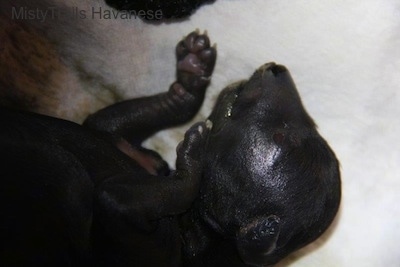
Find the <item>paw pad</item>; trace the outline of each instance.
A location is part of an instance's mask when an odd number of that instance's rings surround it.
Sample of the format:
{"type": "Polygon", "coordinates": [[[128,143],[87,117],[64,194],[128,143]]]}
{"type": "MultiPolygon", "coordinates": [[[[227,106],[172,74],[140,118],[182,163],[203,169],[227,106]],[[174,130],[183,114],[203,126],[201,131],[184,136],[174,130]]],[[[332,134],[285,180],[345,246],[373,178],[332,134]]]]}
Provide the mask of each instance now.
{"type": "Polygon", "coordinates": [[[216,51],[215,47],[210,47],[210,41],[206,33],[200,35],[199,31],[194,31],[187,36],[181,41],[177,45],[176,51],[178,62],[177,66],[178,72],[184,72],[192,74],[198,76],[209,77],[213,70],[215,64],[216,58],[216,51]]]}

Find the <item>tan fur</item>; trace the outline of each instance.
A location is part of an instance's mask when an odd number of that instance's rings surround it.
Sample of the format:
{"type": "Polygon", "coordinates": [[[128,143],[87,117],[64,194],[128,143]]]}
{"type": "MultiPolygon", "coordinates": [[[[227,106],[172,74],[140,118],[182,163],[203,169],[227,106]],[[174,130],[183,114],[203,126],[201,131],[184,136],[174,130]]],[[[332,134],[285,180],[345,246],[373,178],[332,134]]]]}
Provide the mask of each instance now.
{"type": "Polygon", "coordinates": [[[110,104],[117,100],[115,96],[107,94],[107,90],[101,93],[95,94],[89,90],[85,90],[85,82],[83,85],[81,80],[95,79],[95,77],[85,77],[89,74],[77,72],[62,62],[55,45],[39,30],[28,23],[10,19],[4,16],[0,15],[0,53],[0,106],[26,110],[62,118],[78,122],[82,122],[86,116],[100,108],[110,104]]]}
{"type": "Polygon", "coordinates": [[[16,108],[25,109],[42,113],[51,113],[59,104],[59,100],[54,97],[55,92],[48,84],[52,75],[54,75],[62,69],[62,65],[54,48],[43,35],[40,35],[37,30],[15,20],[10,20],[0,15],[0,22],[2,26],[0,30],[1,47],[0,54],[0,67],[1,77],[0,82],[1,86],[0,95],[0,105],[16,108]]]}

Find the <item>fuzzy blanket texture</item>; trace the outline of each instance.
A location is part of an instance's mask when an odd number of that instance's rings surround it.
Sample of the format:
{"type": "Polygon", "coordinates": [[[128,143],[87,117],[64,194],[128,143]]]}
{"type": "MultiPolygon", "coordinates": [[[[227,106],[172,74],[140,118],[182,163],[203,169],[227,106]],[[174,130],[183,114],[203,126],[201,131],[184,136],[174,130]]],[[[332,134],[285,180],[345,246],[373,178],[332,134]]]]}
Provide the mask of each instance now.
{"type": "MultiPolygon", "coordinates": [[[[179,22],[157,24],[145,23],[139,19],[72,19],[67,16],[51,23],[35,22],[37,27],[46,30],[55,45],[65,67],[52,81],[52,85],[62,89],[61,117],[79,121],[91,111],[120,99],[147,95],[167,90],[175,75],[174,46],[181,37],[197,28],[207,31],[212,41],[217,43],[218,57],[212,81],[207,93],[205,102],[198,116],[190,123],[179,128],[163,131],[146,142],[145,146],[157,149],[174,167],[176,145],[182,139],[184,131],[195,121],[203,120],[209,115],[216,97],[223,88],[234,81],[248,78],[252,72],[262,64],[272,61],[285,65],[290,70],[306,108],[318,125],[320,133],[330,144],[341,163],[343,197],[340,211],[334,224],[322,238],[291,256],[277,266],[306,267],[353,267],[400,266],[400,254],[397,249],[400,238],[400,122],[400,2],[396,0],[307,0],[284,1],[280,0],[218,0],[213,4],[203,6],[188,19],[179,22]],[[90,102],[89,96],[78,92],[88,90],[98,99],[90,102]],[[91,107],[80,114],[82,103],[91,107]]],[[[108,8],[103,1],[77,1],[45,0],[42,4],[66,9],[76,7],[89,13],[92,7],[108,8]]],[[[31,6],[30,1],[15,1],[31,6]]]]}

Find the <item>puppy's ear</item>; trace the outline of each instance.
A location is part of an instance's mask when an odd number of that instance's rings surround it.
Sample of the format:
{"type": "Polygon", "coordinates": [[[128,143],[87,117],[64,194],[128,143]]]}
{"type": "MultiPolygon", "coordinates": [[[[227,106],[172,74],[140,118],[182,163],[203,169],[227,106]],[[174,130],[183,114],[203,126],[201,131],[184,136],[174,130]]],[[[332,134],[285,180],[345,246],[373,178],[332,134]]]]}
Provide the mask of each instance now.
{"type": "Polygon", "coordinates": [[[275,215],[271,215],[267,217],[256,218],[247,224],[241,227],[237,234],[237,247],[240,255],[243,261],[248,264],[259,264],[264,262],[265,258],[275,250],[277,242],[280,232],[280,218],[275,215]]]}

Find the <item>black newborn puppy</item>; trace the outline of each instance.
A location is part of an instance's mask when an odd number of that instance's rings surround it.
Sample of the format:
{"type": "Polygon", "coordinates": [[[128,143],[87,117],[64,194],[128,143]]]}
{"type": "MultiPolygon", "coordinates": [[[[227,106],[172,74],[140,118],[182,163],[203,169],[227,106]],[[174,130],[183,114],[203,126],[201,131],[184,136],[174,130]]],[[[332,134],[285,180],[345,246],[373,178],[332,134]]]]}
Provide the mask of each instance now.
{"type": "Polygon", "coordinates": [[[1,184],[0,195],[0,208],[2,216],[0,223],[0,266],[263,266],[273,264],[295,250],[311,242],[323,233],[335,216],[340,200],[340,181],[337,160],[325,141],[316,132],[314,123],[305,111],[288,72],[283,66],[268,64],[260,68],[249,80],[232,85],[222,92],[214,110],[206,123],[197,123],[188,130],[177,150],[176,170],[170,173],[164,161],[155,152],[143,149],[140,144],[143,140],[157,131],[189,120],[199,109],[215,63],[216,53],[206,36],[192,33],[177,45],[177,80],[167,93],[118,103],[90,116],[83,127],[73,123],[36,114],[1,110],[0,151],[1,184]]]}

